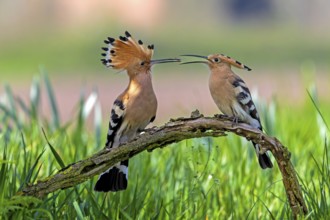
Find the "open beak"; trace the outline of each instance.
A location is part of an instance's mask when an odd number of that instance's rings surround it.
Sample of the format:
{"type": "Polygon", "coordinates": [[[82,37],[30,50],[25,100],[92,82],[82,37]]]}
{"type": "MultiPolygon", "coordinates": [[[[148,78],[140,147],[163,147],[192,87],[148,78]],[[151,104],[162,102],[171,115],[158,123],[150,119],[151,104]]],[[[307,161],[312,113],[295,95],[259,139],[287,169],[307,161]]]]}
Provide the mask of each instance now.
{"type": "Polygon", "coordinates": [[[151,60],[150,63],[151,65],[156,64],[166,63],[177,62],[181,62],[181,60],[177,58],[167,58],[169,59],[165,59],[151,60]]]}
{"type": "Polygon", "coordinates": [[[190,54],[187,54],[183,55],[179,55],[181,56],[196,57],[205,59],[205,61],[197,61],[183,62],[180,64],[186,64],[199,63],[208,64],[208,63],[207,59],[208,60],[207,56],[195,55],[190,54]]]}

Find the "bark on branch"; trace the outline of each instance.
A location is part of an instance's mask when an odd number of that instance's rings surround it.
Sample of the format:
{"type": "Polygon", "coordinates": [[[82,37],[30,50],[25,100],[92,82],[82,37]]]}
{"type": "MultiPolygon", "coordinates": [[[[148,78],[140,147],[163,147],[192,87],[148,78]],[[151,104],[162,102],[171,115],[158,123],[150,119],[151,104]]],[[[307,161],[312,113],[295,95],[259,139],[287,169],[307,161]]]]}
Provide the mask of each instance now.
{"type": "MultiPolygon", "coordinates": [[[[210,136],[214,137],[225,136],[227,132],[231,132],[246,138],[248,140],[252,140],[262,146],[262,150],[267,150],[271,151],[275,158],[283,178],[283,182],[288,200],[294,217],[296,217],[301,214],[307,214],[307,208],[303,198],[300,186],[293,166],[290,160],[290,152],[276,138],[270,137],[258,130],[253,128],[246,124],[242,123],[238,123],[234,124],[230,118],[222,117],[205,117],[197,111],[192,113],[191,118],[180,118],[172,120],[160,127],[154,127],[146,130],[131,142],[124,144],[119,148],[108,150],[102,150],[88,158],[69,165],[55,174],[43,180],[38,181],[36,184],[26,186],[19,194],[41,198],[52,192],[74,186],[87,180],[99,174],[118,162],[132,157],[145,150],[151,151],[157,148],[162,148],[172,143],[178,142],[186,139],[210,136]]],[[[274,166],[273,173],[277,169],[274,166]]]]}

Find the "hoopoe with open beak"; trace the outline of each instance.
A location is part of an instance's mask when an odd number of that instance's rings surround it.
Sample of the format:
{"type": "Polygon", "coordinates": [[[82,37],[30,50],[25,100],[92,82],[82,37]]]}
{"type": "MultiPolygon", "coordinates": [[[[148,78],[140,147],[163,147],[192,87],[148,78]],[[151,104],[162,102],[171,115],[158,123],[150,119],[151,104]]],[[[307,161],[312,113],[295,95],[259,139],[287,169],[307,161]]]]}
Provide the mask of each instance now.
{"type": "MultiPolygon", "coordinates": [[[[233,66],[250,71],[250,68],[240,62],[235,60],[228,56],[221,54],[214,54],[209,56],[191,55],[182,55],[185,56],[189,56],[202,58],[205,60],[199,61],[185,62],[181,64],[200,63],[207,64],[210,69],[211,73],[209,80],[209,87],[212,98],[222,113],[228,116],[233,117],[236,122],[239,120],[248,124],[257,129],[262,130],[262,126],[260,120],[257,110],[253,101],[249,90],[244,81],[232,71],[231,67],[233,66]]],[[[267,153],[267,152],[262,153],[258,144],[252,142],[255,148],[261,168],[265,169],[274,167],[273,165],[267,153]]]]}
{"type": "MultiPolygon", "coordinates": [[[[118,40],[110,37],[104,41],[107,45],[107,47],[102,48],[105,52],[101,55],[105,57],[101,61],[107,67],[111,67],[118,70],[126,70],[129,77],[129,83],[127,88],[115,99],[111,112],[109,127],[105,147],[109,149],[118,147],[123,143],[130,141],[150,123],[154,121],[157,108],[157,100],[153,89],[151,75],[151,67],[155,64],[173,62],[180,62],[180,59],[169,59],[151,60],[153,54],[154,46],[152,45],[144,46],[141,40],[137,41],[126,31],[124,36],[120,36],[118,40]]],[[[118,163],[102,173],[96,183],[94,190],[103,192],[125,190],[128,182],[128,160],[118,163]]]]}

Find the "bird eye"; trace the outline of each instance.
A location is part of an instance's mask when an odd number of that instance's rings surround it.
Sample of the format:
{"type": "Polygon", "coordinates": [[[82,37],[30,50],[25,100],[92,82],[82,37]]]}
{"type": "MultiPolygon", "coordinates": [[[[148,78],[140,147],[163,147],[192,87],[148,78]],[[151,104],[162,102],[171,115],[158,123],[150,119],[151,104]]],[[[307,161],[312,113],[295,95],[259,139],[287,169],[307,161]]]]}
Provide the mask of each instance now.
{"type": "Polygon", "coordinates": [[[218,58],[214,58],[214,62],[218,62],[217,63],[221,60],[218,58]]]}
{"type": "Polygon", "coordinates": [[[139,64],[142,66],[144,66],[145,62],[143,61],[139,64]]]}

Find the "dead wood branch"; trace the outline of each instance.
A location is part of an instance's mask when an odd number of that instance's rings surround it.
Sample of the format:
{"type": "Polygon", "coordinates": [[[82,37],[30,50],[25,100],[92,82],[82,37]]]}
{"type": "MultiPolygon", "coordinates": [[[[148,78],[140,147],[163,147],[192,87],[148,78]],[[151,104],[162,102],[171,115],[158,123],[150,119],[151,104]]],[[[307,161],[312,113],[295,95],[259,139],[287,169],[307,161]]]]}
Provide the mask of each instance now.
{"type": "MultiPolygon", "coordinates": [[[[267,150],[271,151],[275,158],[282,175],[287,197],[294,217],[296,217],[301,214],[307,214],[307,208],[302,195],[300,186],[293,166],[290,160],[290,152],[275,138],[270,137],[256,129],[254,129],[248,125],[243,123],[233,124],[231,119],[224,117],[205,117],[197,111],[189,118],[180,118],[172,120],[160,127],[155,127],[145,130],[145,132],[132,141],[118,148],[111,150],[103,150],[95,154],[88,158],[69,165],[55,174],[43,180],[38,181],[36,184],[26,186],[19,194],[41,198],[52,192],[62,189],[72,187],[85,181],[99,174],[118,162],[132,157],[145,150],[151,151],[157,148],[162,148],[172,143],[178,142],[186,139],[210,136],[214,137],[225,136],[227,132],[234,133],[247,139],[252,140],[262,146],[262,150],[267,150]]],[[[276,166],[272,169],[275,173],[276,166]]]]}

